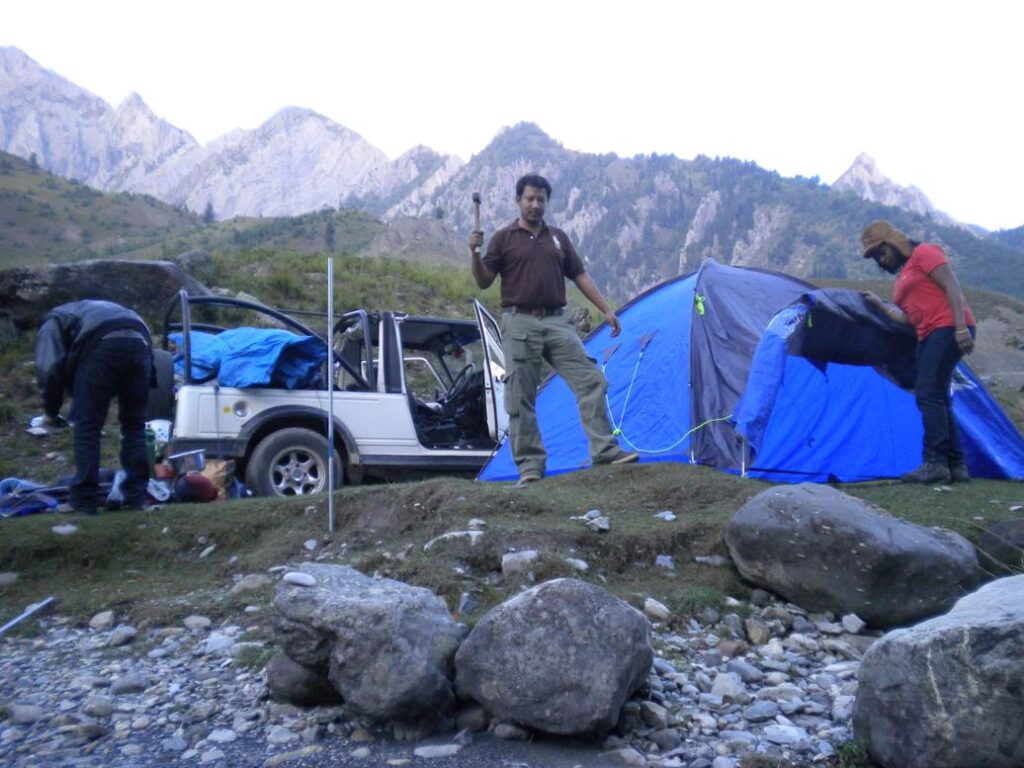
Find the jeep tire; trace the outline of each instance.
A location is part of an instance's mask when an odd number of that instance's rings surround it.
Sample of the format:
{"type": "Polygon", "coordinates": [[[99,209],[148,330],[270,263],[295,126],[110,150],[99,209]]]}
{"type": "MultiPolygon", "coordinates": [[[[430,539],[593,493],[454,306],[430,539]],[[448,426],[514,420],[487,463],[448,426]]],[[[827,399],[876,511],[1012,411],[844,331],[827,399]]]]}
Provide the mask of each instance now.
{"type": "MultiPolygon", "coordinates": [[[[283,429],[272,433],[263,438],[252,453],[246,466],[246,483],[259,496],[286,496],[314,494],[326,490],[328,486],[327,466],[328,444],[324,436],[312,430],[297,427],[283,429]]],[[[334,450],[332,458],[335,488],[341,487],[343,480],[340,456],[334,450]]]]}

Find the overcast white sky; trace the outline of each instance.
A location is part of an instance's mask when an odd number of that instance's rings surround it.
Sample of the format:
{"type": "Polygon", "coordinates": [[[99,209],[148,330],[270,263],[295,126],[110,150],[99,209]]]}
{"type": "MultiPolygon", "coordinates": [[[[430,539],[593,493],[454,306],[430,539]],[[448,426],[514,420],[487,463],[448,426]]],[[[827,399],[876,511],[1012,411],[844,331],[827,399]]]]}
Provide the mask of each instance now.
{"type": "Polygon", "coordinates": [[[0,15],[0,45],[16,46],[44,66],[115,105],[134,90],[157,114],[205,143],[236,127],[255,128],[283,106],[308,107],[346,126],[393,158],[419,143],[469,160],[505,126],[532,120],[568,149],[591,152],[726,156],[749,160],[787,176],[816,176],[831,184],[863,150],[875,158],[882,172],[900,184],[919,186],[936,206],[958,219],[994,229],[1024,225],[1024,159],[1021,84],[1024,73],[1024,4],[1009,0],[761,1],[591,0],[503,3],[486,0],[415,0],[247,2],[235,1],[11,0],[0,15]]]}

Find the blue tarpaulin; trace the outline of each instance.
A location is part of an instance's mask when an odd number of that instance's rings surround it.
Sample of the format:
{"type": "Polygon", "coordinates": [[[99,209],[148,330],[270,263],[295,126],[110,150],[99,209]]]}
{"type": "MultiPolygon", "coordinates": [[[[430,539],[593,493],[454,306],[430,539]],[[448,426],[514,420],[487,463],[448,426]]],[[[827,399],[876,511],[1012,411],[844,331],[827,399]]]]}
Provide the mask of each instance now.
{"type": "MultiPolygon", "coordinates": [[[[223,387],[269,387],[293,389],[315,386],[327,354],[326,344],[318,337],[299,335],[279,329],[235,328],[216,334],[194,331],[190,332],[192,378],[198,382],[216,378],[223,387]]],[[[181,375],[184,371],[183,352],[179,351],[174,360],[176,371],[181,375]]],[[[181,348],[182,340],[180,332],[169,337],[181,348]]]]}

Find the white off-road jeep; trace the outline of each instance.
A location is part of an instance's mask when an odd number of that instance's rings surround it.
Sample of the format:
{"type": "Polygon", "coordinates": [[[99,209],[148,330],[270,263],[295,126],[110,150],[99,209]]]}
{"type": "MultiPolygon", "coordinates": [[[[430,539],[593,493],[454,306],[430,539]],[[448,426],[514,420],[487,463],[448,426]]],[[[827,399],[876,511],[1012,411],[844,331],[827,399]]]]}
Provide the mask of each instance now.
{"type": "Polygon", "coordinates": [[[322,365],[311,388],[225,387],[215,378],[201,382],[192,370],[193,332],[220,333],[228,327],[276,327],[324,341],[325,336],[287,312],[251,302],[219,297],[189,297],[183,291],[164,317],[164,349],[174,334],[179,343],[173,429],[168,455],[203,449],[207,458],[234,458],[237,473],[257,495],[301,495],[315,493],[327,488],[327,467],[332,466],[335,487],[368,479],[414,477],[434,473],[475,475],[491,455],[507,426],[501,383],[504,367],[498,323],[478,302],[474,302],[477,321],[409,316],[399,312],[358,310],[345,313],[332,328],[333,371],[322,365]]]}

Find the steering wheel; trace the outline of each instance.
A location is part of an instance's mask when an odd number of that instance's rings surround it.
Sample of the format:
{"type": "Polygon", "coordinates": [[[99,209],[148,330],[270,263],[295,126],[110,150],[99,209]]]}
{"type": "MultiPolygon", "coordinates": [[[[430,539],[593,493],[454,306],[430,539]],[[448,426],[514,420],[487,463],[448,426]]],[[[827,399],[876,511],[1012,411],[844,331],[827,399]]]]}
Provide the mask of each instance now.
{"type": "Polygon", "coordinates": [[[443,395],[442,401],[446,403],[454,400],[461,396],[468,386],[470,382],[470,375],[475,371],[475,367],[473,363],[468,363],[456,376],[451,385],[443,395]]]}

